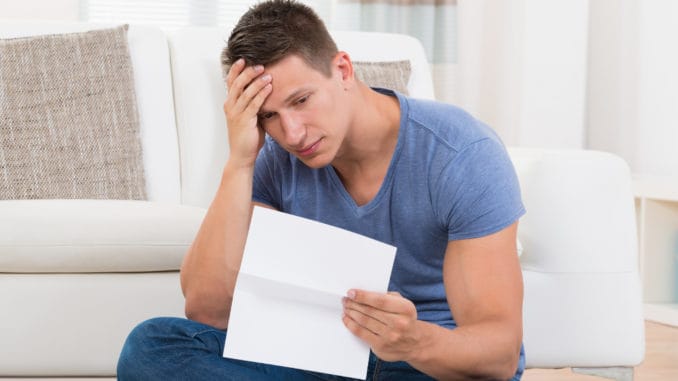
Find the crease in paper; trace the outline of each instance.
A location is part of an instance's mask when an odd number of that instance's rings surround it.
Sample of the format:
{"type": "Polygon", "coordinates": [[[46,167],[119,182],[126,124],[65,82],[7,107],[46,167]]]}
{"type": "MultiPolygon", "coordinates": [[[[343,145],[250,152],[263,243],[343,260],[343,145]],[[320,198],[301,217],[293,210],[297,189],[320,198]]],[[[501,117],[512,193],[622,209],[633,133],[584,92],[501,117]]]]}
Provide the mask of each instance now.
{"type": "Polygon", "coordinates": [[[336,312],[341,316],[343,312],[342,301],[343,295],[308,288],[285,282],[277,281],[249,274],[241,273],[238,276],[238,282],[241,289],[253,294],[262,295],[280,300],[284,300],[295,303],[304,303],[327,308],[336,312]]]}

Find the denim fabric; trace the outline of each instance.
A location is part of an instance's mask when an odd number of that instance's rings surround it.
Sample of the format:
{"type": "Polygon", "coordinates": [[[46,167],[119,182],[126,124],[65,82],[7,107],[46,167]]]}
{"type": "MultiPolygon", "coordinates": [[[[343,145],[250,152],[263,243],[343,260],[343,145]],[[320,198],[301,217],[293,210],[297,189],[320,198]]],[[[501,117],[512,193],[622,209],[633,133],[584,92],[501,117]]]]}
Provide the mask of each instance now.
{"type": "MultiPolygon", "coordinates": [[[[122,350],[117,368],[118,380],[123,381],[141,380],[146,381],[160,380],[165,381],[177,380],[186,381],[196,380],[279,381],[323,381],[348,381],[354,379],[289,368],[231,359],[222,357],[226,333],[209,326],[186,319],[169,317],[162,317],[148,320],[138,325],[129,335],[122,350]]],[[[408,380],[417,381],[432,380],[434,379],[418,371],[405,362],[385,362],[370,354],[367,380],[379,381],[390,380],[408,380]]],[[[521,375],[517,375],[513,380],[519,380],[521,375]]]]}

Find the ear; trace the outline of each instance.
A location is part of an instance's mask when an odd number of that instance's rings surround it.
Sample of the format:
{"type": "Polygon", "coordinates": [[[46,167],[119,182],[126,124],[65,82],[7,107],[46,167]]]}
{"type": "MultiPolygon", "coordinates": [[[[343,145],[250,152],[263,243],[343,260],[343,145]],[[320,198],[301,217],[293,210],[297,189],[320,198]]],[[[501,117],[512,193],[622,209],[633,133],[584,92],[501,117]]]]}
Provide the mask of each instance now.
{"type": "Polygon", "coordinates": [[[339,51],[335,56],[333,60],[332,66],[338,73],[343,84],[346,89],[353,86],[354,82],[355,82],[354,73],[352,62],[349,54],[343,51],[339,51]]]}

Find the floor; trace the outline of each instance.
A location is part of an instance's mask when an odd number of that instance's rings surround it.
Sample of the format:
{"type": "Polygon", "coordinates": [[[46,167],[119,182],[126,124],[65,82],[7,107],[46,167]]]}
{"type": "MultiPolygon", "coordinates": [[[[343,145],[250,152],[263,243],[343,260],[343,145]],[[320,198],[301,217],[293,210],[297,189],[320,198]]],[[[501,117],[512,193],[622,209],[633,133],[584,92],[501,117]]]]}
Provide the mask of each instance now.
{"type": "MultiPolygon", "coordinates": [[[[639,366],[635,368],[635,381],[674,381],[678,380],[678,328],[650,322],[646,322],[646,354],[645,361],[639,366]]],[[[570,369],[560,369],[556,370],[548,369],[528,369],[522,379],[524,381],[598,381],[602,378],[572,373],[570,369]]]]}
{"type": "MultiPolygon", "coordinates": [[[[678,328],[650,322],[646,322],[646,357],[644,362],[636,368],[634,381],[678,381],[678,328]]],[[[576,374],[567,369],[527,369],[522,381],[600,381],[604,379],[598,377],[576,374]]],[[[48,381],[68,380],[81,381],[92,381],[115,380],[112,378],[79,378],[75,379],[65,378],[52,378],[48,381]]],[[[16,379],[12,378],[0,378],[0,381],[21,380],[19,381],[40,380],[27,378],[16,379]]]]}

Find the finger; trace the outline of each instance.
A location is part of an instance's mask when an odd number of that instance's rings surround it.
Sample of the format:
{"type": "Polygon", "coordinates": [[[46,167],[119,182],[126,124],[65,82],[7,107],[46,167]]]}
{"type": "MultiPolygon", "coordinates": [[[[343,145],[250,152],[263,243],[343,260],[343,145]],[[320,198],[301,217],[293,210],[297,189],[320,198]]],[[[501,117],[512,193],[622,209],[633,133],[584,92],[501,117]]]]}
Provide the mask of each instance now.
{"type": "Polygon", "coordinates": [[[242,111],[246,110],[250,112],[254,112],[256,114],[259,110],[265,99],[265,95],[262,99],[261,91],[270,92],[271,88],[271,74],[264,74],[251,82],[236,102],[234,110],[238,111],[242,111]]]}
{"type": "Polygon", "coordinates": [[[240,58],[232,65],[228,72],[226,80],[226,85],[229,90],[232,86],[232,84],[236,77],[241,73],[245,66],[245,60],[241,58],[240,58]]]}
{"type": "Polygon", "coordinates": [[[384,312],[371,307],[362,305],[349,301],[345,301],[344,308],[344,314],[360,326],[370,331],[379,336],[383,334],[388,325],[385,320],[384,312]]]}
{"type": "Polygon", "coordinates": [[[395,313],[401,312],[405,306],[401,303],[406,299],[396,295],[353,289],[347,293],[348,298],[358,303],[370,306],[372,307],[386,312],[395,313]]]}
{"type": "Polygon", "coordinates": [[[343,301],[344,311],[355,311],[360,313],[360,314],[368,316],[378,321],[383,324],[388,324],[389,319],[389,315],[393,314],[376,308],[369,305],[359,303],[348,298],[344,298],[343,301]]]}
{"type": "Polygon", "coordinates": [[[242,112],[247,106],[253,97],[263,86],[256,86],[247,93],[245,91],[258,82],[256,78],[264,71],[263,66],[257,65],[258,66],[245,68],[234,81],[231,88],[227,94],[227,109],[228,109],[236,113],[242,112]]]}
{"type": "Polygon", "coordinates": [[[264,71],[264,67],[260,65],[245,67],[234,79],[231,84],[228,90],[228,94],[234,96],[236,100],[242,93],[249,84],[264,71]]]}
{"type": "Polygon", "coordinates": [[[347,315],[345,313],[342,318],[342,321],[347,329],[353,334],[367,343],[371,346],[378,341],[379,337],[378,335],[368,329],[365,328],[359,324],[353,319],[347,315]]]}
{"type": "Polygon", "coordinates": [[[269,83],[264,86],[248,104],[245,111],[252,114],[252,115],[256,115],[259,111],[265,100],[272,91],[272,85],[273,84],[269,83]]]}
{"type": "Polygon", "coordinates": [[[226,81],[227,91],[227,101],[230,104],[234,104],[243,91],[243,89],[247,82],[243,83],[249,75],[253,75],[253,70],[257,70],[253,66],[247,67],[244,59],[238,59],[231,67],[228,72],[226,81]],[[242,80],[238,81],[239,77],[242,80]]]}

